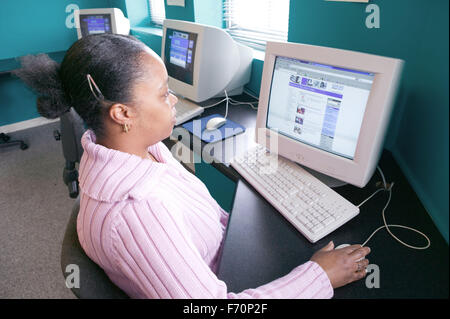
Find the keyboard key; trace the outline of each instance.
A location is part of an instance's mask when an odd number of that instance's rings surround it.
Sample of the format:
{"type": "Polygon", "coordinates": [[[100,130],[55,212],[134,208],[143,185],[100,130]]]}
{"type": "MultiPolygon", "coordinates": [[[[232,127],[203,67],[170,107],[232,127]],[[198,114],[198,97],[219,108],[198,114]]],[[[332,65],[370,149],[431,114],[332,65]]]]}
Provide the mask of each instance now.
{"type": "Polygon", "coordinates": [[[318,224],[311,229],[313,232],[317,232],[323,229],[324,227],[323,225],[319,223],[320,224],[318,224]]]}

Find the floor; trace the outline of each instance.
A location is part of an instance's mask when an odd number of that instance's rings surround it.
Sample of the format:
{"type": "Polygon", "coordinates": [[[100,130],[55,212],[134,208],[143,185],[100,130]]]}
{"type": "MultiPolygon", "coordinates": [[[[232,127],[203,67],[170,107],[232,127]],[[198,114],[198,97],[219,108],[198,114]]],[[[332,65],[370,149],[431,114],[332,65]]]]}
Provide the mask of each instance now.
{"type": "Polygon", "coordinates": [[[9,134],[12,139],[23,139],[30,147],[24,151],[17,147],[11,147],[0,149],[0,283],[0,298],[75,298],[71,291],[66,287],[60,264],[61,244],[73,204],[75,200],[69,197],[67,188],[62,179],[64,160],[60,141],[56,141],[53,136],[53,131],[59,128],[59,121],[41,126],[9,134]]]}

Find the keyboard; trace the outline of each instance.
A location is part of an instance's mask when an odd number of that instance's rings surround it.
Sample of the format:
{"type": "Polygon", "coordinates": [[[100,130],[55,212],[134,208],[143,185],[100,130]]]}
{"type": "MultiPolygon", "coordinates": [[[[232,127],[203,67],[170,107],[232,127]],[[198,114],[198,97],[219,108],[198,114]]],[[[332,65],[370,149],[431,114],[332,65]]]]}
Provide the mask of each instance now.
{"type": "Polygon", "coordinates": [[[314,243],[332,232],[360,213],[358,208],[297,164],[276,154],[272,154],[260,145],[248,150],[244,155],[234,158],[231,162],[231,166],[243,177],[279,212],[301,233],[311,242],[314,243]]]}
{"type": "Polygon", "coordinates": [[[179,125],[203,113],[204,109],[204,108],[190,101],[180,97],[178,97],[178,101],[176,105],[175,104],[176,112],[176,124],[174,125],[179,125]]]}

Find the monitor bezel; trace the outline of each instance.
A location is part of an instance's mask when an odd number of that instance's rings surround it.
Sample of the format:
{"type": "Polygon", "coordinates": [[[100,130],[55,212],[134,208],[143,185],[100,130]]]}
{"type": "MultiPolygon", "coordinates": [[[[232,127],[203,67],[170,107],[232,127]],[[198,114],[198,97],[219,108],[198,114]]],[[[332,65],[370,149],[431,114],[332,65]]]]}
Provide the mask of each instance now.
{"type": "Polygon", "coordinates": [[[192,90],[195,91],[193,95],[193,101],[199,94],[198,89],[198,85],[200,70],[200,63],[196,63],[202,60],[203,51],[199,49],[202,45],[204,34],[204,29],[202,26],[191,23],[186,23],[181,21],[171,20],[166,19],[163,24],[163,33],[161,49],[161,58],[165,64],[165,46],[167,34],[167,29],[171,29],[183,32],[196,33],[197,35],[195,54],[195,59],[194,63],[192,80],[192,84],[187,83],[179,80],[173,77],[169,76],[169,87],[176,87],[176,93],[182,96],[192,96],[192,90]]]}
{"type": "Polygon", "coordinates": [[[81,15],[95,15],[110,14],[111,24],[111,31],[114,35],[118,33],[117,22],[117,10],[119,9],[113,8],[99,8],[97,9],[85,9],[75,10],[74,15],[75,27],[76,25],[78,39],[81,39],[82,36],[80,20],[79,20],[81,15]]]}
{"type": "Polygon", "coordinates": [[[319,172],[359,187],[364,187],[372,175],[378,161],[392,110],[394,100],[403,64],[402,60],[346,50],[295,43],[277,42],[267,42],[260,92],[256,126],[255,139],[257,143],[273,149],[274,143],[269,142],[275,138],[278,142],[275,149],[280,155],[319,172]],[[349,159],[292,139],[266,127],[266,123],[270,90],[275,61],[277,56],[286,57],[349,69],[367,72],[375,74],[374,80],[365,111],[353,159],[349,159]]]}
{"type": "Polygon", "coordinates": [[[247,74],[243,71],[248,71],[248,80],[250,77],[250,65],[251,57],[242,53],[246,50],[241,50],[238,45],[226,31],[220,28],[186,21],[165,19],[163,23],[163,35],[161,45],[161,57],[164,62],[165,52],[165,44],[167,37],[167,29],[173,29],[185,32],[197,33],[197,39],[193,72],[193,84],[191,85],[169,76],[169,87],[178,95],[196,102],[202,102],[213,97],[223,94],[224,90],[230,85],[234,84],[233,81],[237,75],[247,74]]]}

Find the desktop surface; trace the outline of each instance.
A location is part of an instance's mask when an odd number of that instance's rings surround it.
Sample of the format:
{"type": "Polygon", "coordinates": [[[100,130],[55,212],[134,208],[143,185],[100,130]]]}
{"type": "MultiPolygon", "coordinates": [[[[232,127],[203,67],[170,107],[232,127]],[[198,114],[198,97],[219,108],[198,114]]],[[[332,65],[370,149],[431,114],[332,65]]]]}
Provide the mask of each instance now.
{"type": "MultiPolygon", "coordinates": [[[[333,239],[335,246],[346,243],[351,244],[362,244],[374,230],[383,224],[381,212],[388,198],[388,193],[380,192],[362,206],[360,214],[332,233],[313,245],[299,232],[245,181],[241,180],[238,185],[227,231],[218,277],[226,282],[229,291],[237,292],[262,285],[289,273],[295,267],[309,260],[314,253],[333,239]]],[[[367,245],[372,250],[368,256],[369,262],[379,267],[379,288],[366,288],[366,278],[335,290],[334,298],[448,298],[448,281],[449,257],[448,246],[399,169],[389,152],[384,151],[380,164],[388,180],[395,181],[391,203],[385,214],[388,224],[399,224],[414,227],[425,233],[431,239],[431,247],[425,250],[413,250],[402,245],[393,239],[384,229],[375,234],[367,245]]],[[[350,185],[343,186],[335,189],[340,194],[355,204],[359,204],[377,189],[375,185],[381,179],[377,172],[365,188],[361,189],[350,185]]],[[[426,239],[411,231],[396,228],[390,230],[404,241],[413,245],[422,246],[426,245],[426,239]]]]}

